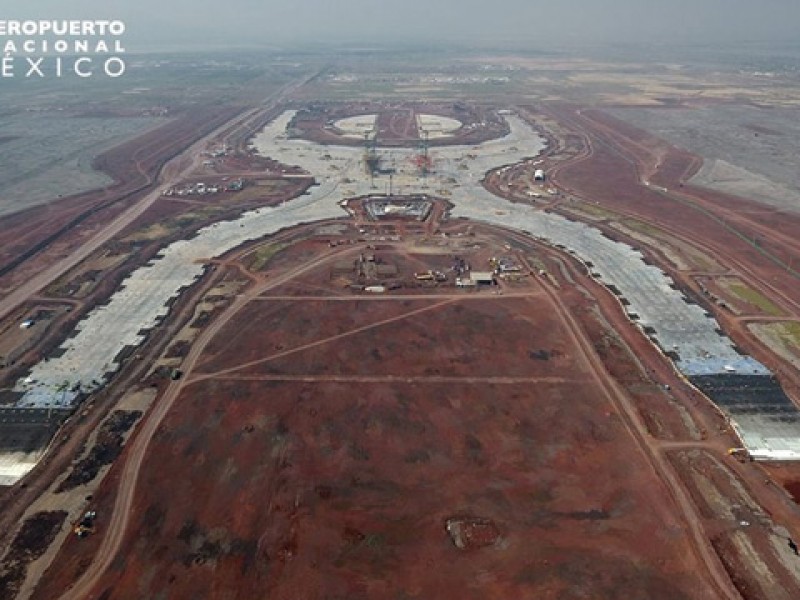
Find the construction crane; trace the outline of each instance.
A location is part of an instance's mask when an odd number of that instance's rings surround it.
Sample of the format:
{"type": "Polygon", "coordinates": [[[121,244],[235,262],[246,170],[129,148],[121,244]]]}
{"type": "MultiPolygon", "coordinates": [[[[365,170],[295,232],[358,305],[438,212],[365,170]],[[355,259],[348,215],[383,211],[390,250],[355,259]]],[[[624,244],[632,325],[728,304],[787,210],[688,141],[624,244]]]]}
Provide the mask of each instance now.
{"type": "Polygon", "coordinates": [[[420,129],[421,138],[420,140],[418,153],[414,156],[413,161],[421,177],[424,179],[432,172],[432,161],[429,152],[429,131],[420,129]]]}
{"type": "Polygon", "coordinates": [[[374,187],[374,179],[375,173],[379,171],[380,167],[380,157],[377,152],[377,145],[378,141],[377,130],[364,131],[364,163],[366,173],[370,176],[371,182],[371,187],[374,187]]]}

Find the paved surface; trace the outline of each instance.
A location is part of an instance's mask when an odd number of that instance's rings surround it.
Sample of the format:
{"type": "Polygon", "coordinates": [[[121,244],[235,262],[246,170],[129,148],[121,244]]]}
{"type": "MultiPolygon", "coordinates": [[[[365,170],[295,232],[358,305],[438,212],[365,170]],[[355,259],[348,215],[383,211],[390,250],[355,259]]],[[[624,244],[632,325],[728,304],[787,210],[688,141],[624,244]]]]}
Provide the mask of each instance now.
{"type": "MultiPolygon", "coordinates": [[[[45,407],[73,401],[79,390],[92,391],[103,385],[119,365],[114,359],[125,347],[137,347],[168,311],[167,304],[203,274],[202,261],[222,254],[242,244],[299,224],[344,216],[340,203],[348,197],[373,193],[390,184],[386,176],[373,181],[364,174],[361,148],[323,146],[302,140],[288,140],[285,132],[295,113],[289,110],[270,123],[252,142],[262,155],[274,157],[286,164],[298,165],[314,175],[319,183],[300,197],[276,207],[253,210],[235,220],[216,223],[201,230],[194,238],[169,245],[152,263],[133,272],[107,305],[96,308],[79,325],[74,336],[62,344],[63,355],[35,366],[29,378],[18,383],[15,389],[24,393],[19,406],[45,407]]],[[[646,264],[639,252],[626,245],[606,238],[599,230],[525,205],[508,203],[487,192],[479,182],[487,171],[537,156],[544,147],[543,139],[518,117],[509,114],[510,135],[480,145],[437,148],[434,155],[437,173],[424,179],[419,178],[411,162],[415,149],[396,149],[381,151],[384,161],[398,169],[392,181],[395,193],[448,193],[455,205],[453,215],[510,227],[563,246],[584,261],[590,261],[592,273],[601,281],[616,288],[627,303],[627,313],[666,351],[677,354],[677,366],[686,376],[735,372],[767,375],[769,370],[753,359],[739,354],[729,339],[721,334],[718,323],[699,306],[688,303],[673,281],[656,267],[646,264]]],[[[769,434],[758,431],[747,440],[761,439],[761,452],[769,452],[769,434]]],[[[800,427],[791,451],[800,459],[800,427]]]]}
{"type": "Polygon", "coordinates": [[[0,486],[12,485],[35,466],[46,450],[47,442],[67,415],[65,411],[45,409],[11,408],[0,407],[0,486]]]}

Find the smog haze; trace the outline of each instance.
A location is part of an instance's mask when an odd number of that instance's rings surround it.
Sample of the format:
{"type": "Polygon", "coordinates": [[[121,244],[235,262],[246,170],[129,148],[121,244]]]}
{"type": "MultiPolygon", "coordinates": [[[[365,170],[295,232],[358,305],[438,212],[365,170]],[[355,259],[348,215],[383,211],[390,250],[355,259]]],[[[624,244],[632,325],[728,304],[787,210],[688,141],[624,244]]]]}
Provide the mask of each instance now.
{"type": "Polygon", "coordinates": [[[791,42],[796,39],[800,15],[800,4],[793,0],[766,0],[757,3],[747,0],[675,0],[668,2],[649,0],[567,0],[557,3],[535,0],[501,0],[497,3],[474,0],[406,0],[402,2],[383,2],[376,0],[298,0],[291,2],[244,0],[221,2],[214,0],[141,0],[135,3],[94,0],[73,0],[66,5],[60,0],[41,0],[35,3],[16,0],[2,12],[3,19],[123,19],[129,29],[126,37],[132,53],[164,49],[202,50],[206,48],[271,47],[318,43],[350,44],[407,43],[475,45],[562,46],[615,43],[712,44],[767,42],[791,42]]]}

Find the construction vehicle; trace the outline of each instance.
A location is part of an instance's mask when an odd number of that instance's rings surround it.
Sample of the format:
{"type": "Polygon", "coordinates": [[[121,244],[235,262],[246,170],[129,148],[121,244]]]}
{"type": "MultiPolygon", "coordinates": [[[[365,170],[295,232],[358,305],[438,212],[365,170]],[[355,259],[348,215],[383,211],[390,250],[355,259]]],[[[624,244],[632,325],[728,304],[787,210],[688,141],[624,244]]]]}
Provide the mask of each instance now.
{"type": "Polygon", "coordinates": [[[95,531],[95,526],[94,522],[97,515],[96,511],[87,511],[81,519],[81,520],[76,523],[73,528],[73,532],[80,538],[86,537],[95,531]]]}
{"type": "Polygon", "coordinates": [[[750,457],[750,456],[746,448],[738,447],[732,447],[727,450],[727,455],[730,456],[736,457],[738,461],[743,462],[750,457]]]}

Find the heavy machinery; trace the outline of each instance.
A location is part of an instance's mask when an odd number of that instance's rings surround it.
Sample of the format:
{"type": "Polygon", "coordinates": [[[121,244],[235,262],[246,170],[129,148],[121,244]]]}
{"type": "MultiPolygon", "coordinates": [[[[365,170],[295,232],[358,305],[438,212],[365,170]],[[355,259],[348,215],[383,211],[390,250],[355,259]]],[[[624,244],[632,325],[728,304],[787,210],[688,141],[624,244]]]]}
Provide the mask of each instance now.
{"type": "Polygon", "coordinates": [[[738,447],[732,447],[727,450],[727,455],[736,457],[740,462],[743,462],[749,458],[749,454],[746,448],[738,447]]]}
{"type": "Polygon", "coordinates": [[[380,171],[381,163],[381,158],[377,151],[378,140],[377,131],[372,131],[364,132],[364,159],[365,171],[373,179],[374,175],[380,171]]]}
{"type": "Polygon", "coordinates": [[[73,526],[73,532],[81,539],[95,532],[95,520],[97,515],[96,511],[87,511],[79,521],[73,526]]]}
{"type": "Polygon", "coordinates": [[[422,138],[417,153],[412,160],[418,171],[420,177],[424,179],[433,171],[433,161],[429,152],[429,132],[425,130],[421,130],[422,138]]]}

